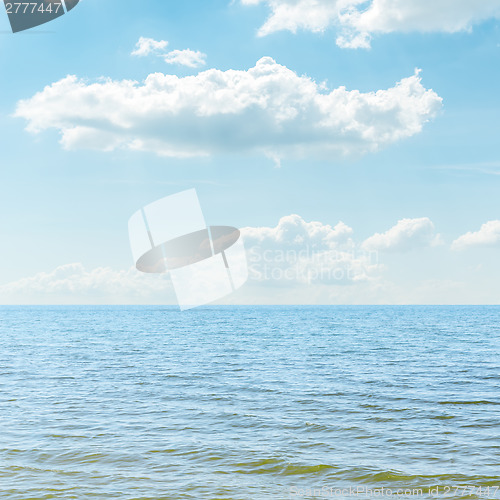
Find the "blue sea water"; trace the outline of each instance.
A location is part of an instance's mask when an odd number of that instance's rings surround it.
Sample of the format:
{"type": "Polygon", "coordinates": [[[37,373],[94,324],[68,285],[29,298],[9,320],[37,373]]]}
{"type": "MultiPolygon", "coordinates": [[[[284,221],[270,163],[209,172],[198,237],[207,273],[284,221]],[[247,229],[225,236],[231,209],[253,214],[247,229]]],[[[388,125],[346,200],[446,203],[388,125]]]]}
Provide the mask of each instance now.
{"type": "Polygon", "coordinates": [[[221,499],[244,500],[303,498],[372,498],[376,497],[425,498],[500,498],[500,308],[496,307],[209,307],[182,313],[166,307],[0,307],[0,498],[9,500],[76,499],[221,499]]]}

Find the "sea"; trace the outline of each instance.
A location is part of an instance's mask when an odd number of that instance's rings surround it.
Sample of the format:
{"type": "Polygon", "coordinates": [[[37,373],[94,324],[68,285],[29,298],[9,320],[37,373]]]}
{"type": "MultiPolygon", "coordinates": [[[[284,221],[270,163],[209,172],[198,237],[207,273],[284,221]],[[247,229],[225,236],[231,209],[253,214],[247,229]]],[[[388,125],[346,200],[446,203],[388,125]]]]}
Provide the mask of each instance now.
{"type": "Polygon", "coordinates": [[[490,306],[353,306],[205,307],[181,313],[174,307],[7,307],[0,308],[0,500],[92,499],[149,500],[165,499],[240,500],[344,498],[409,498],[500,499],[500,307],[490,306]]]}

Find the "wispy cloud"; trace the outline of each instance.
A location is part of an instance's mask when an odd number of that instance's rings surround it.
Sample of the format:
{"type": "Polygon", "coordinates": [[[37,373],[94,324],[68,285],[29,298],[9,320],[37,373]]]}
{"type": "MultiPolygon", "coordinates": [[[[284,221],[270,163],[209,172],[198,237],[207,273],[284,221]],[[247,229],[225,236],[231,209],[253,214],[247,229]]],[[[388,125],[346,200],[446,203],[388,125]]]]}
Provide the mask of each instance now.
{"type": "Polygon", "coordinates": [[[473,174],[478,174],[493,175],[495,176],[500,175],[500,162],[480,162],[478,163],[454,164],[445,165],[441,165],[434,167],[430,167],[431,169],[444,170],[472,173],[473,174]]]}
{"type": "Polygon", "coordinates": [[[138,41],[134,50],[131,55],[139,57],[143,57],[147,56],[151,54],[164,54],[165,50],[168,45],[168,41],[163,40],[157,41],[151,38],[140,37],[139,41],[138,41]]]}
{"type": "Polygon", "coordinates": [[[163,57],[166,63],[171,64],[176,64],[189,67],[194,68],[200,67],[206,65],[206,54],[199,51],[193,51],[189,49],[183,50],[174,50],[165,54],[163,57]]]}
{"type": "Polygon", "coordinates": [[[158,41],[151,38],[140,37],[140,38],[131,54],[132,56],[141,57],[152,55],[162,58],[167,64],[171,64],[185,66],[191,68],[197,68],[205,65],[206,61],[207,55],[199,51],[195,51],[188,49],[167,51],[166,49],[169,44],[168,41],[162,40],[158,41]]]}

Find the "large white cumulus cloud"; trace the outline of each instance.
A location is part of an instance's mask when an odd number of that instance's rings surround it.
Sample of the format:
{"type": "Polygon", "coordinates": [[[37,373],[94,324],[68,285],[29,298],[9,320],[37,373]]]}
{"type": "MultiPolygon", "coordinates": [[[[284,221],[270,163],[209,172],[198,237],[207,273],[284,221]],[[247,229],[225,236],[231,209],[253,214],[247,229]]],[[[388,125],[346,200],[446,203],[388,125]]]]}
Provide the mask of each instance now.
{"type": "Polygon", "coordinates": [[[271,14],[259,31],[261,37],[277,31],[284,30],[295,32],[299,29],[309,30],[314,32],[323,31],[331,25],[339,29],[338,46],[352,48],[369,47],[372,34],[398,32],[439,32],[452,33],[469,29],[474,25],[490,18],[500,18],[500,2],[496,0],[342,0],[240,0],[245,5],[267,4],[271,10],[271,14]]]}
{"type": "Polygon", "coordinates": [[[442,104],[441,98],[433,91],[425,88],[418,73],[402,80],[392,88],[365,93],[341,87],[328,91],[307,76],[300,76],[266,56],[248,70],[208,70],[186,77],[157,73],[149,75],[144,82],[104,80],[91,83],[73,76],[69,76],[48,86],[32,97],[18,103],[15,115],[27,120],[27,129],[35,134],[48,129],[56,129],[61,133],[63,146],[68,149],[87,148],[108,151],[120,148],[149,151],[168,156],[195,156],[234,151],[261,152],[273,158],[283,158],[299,155],[337,155],[360,154],[376,150],[394,142],[418,134],[426,122],[436,115],[442,104]]]}

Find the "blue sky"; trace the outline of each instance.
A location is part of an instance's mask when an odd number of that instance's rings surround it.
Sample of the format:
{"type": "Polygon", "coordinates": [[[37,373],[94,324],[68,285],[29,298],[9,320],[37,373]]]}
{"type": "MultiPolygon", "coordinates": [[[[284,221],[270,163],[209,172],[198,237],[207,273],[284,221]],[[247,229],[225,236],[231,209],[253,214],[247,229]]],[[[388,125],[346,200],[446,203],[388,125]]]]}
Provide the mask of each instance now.
{"type": "MultiPolygon", "coordinates": [[[[296,34],[286,28],[258,37],[258,31],[280,1],[287,7],[287,0],[244,5],[239,0],[189,1],[149,0],[140,3],[121,0],[82,0],[76,9],[55,21],[24,33],[10,34],[7,16],[0,12],[0,163],[1,236],[2,268],[0,295],[2,302],[56,303],[68,302],[168,302],[170,290],[138,298],[134,293],[117,297],[98,281],[89,288],[77,282],[102,267],[114,277],[132,266],[126,223],[133,212],[149,202],[184,189],[196,188],[209,223],[229,224],[242,228],[275,228],[281,219],[296,213],[305,224],[314,221],[335,227],[340,220],[351,228],[356,249],[375,233],[384,234],[402,220],[430,220],[416,226],[417,235],[402,229],[410,243],[403,245],[395,229],[396,245],[378,244],[380,267],[367,277],[348,285],[321,283],[297,284],[249,283],[235,302],[266,302],[371,303],[375,302],[500,303],[498,254],[500,237],[495,224],[452,248],[454,240],[469,232],[478,233],[485,222],[499,220],[500,158],[498,154],[500,57],[499,2],[477,2],[479,14],[465,10],[454,31],[437,1],[434,6],[436,22],[429,31],[417,23],[381,29],[374,21],[370,48],[344,48],[335,43],[342,28],[335,21],[323,27],[298,26],[296,34]],[[116,81],[135,80],[141,84],[150,74],[159,73],[188,77],[210,69],[248,71],[265,56],[298,76],[324,85],[323,94],[342,86],[362,94],[390,89],[420,68],[423,90],[432,91],[443,100],[428,117],[422,116],[421,131],[381,145],[377,151],[363,152],[364,142],[350,146],[349,155],[333,154],[322,142],[316,155],[314,140],[303,156],[291,150],[281,158],[280,167],[257,147],[227,147],[222,135],[208,156],[185,158],[159,156],[155,150],[135,151],[119,147],[111,151],[91,150],[83,140],[66,150],[60,143],[61,126],[56,125],[35,133],[26,130],[31,120],[51,120],[56,112],[53,99],[35,105],[32,96],[69,75],[75,75],[85,87],[103,77],[116,81]],[[165,62],[160,52],[141,57],[131,55],[140,37],[169,41],[165,52],[189,49],[206,54],[206,65],[194,68],[165,62]],[[80,264],[79,272],[64,274],[64,282],[47,294],[33,284],[58,280],[50,275],[61,266],[80,264]],[[27,102],[23,117],[14,115],[21,100],[27,102]]],[[[237,115],[232,127],[248,127],[248,117],[242,112],[240,124],[237,115]]],[[[60,110],[55,120],[72,120],[60,110]]],[[[292,230],[304,230],[300,222],[294,221],[292,230]]],[[[265,244],[254,234],[254,242],[265,244]]]]}

